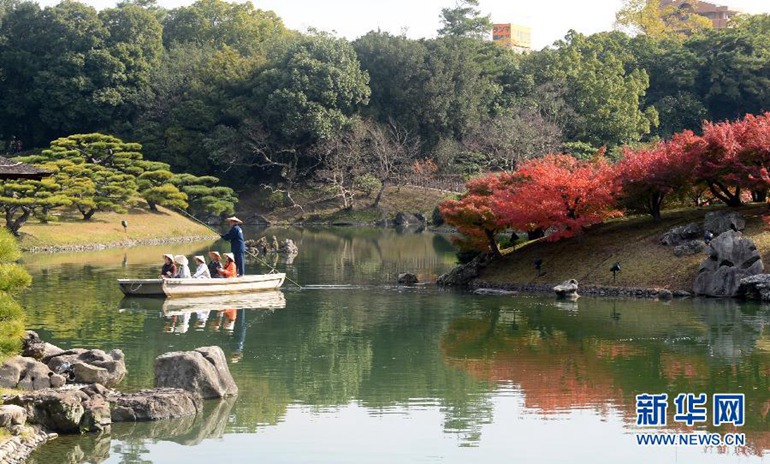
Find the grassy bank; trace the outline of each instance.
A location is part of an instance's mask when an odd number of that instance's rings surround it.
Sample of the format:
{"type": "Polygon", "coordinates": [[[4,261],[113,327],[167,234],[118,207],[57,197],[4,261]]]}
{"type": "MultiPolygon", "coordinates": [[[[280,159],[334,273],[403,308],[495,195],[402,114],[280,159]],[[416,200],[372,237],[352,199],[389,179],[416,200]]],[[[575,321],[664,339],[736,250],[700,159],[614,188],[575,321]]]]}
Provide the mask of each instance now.
{"type": "MultiPolygon", "coordinates": [[[[691,222],[702,222],[706,213],[722,208],[700,208],[666,212],[661,223],[654,223],[648,215],[619,219],[592,228],[582,236],[553,243],[541,241],[531,242],[513,250],[508,250],[504,257],[482,270],[479,280],[497,285],[514,284],[533,284],[554,285],[571,278],[577,279],[580,284],[601,286],[660,288],[690,291],[699,266],[706,256],[702,253],[692,256],[675,257],[672,247],[662,246],[659,240],[662,234],[673,227],[691,222]],[[621,262],[621,270],[613,283],[610,267],[616,262],[621,262]],[[545,275],[537,277],[533,262],[538,258],[543,260],[542,269],[545,275]]],[[[768,205],[750,205],[736,209],[747,221],[745,235],[753,239],[766,264],[770,258],[770,232],[760,216],[768,213],[768,205]]]]}
{"type": "Polygon", "coordinates": [[[42,223],[32,220],[21,228],[20,247],[25,250],[41,247],[59,247],[82,246],[97,244],[112,246],[123,244],[127,246],[139,242],[157,239],[171,239],[187,237],[214,237],[213,233],[202,225],[178,213],[159,207],[156,213],[147,209],[133,208],[127,214],[109,213],[99,213],[90,220],[84,221],[78,214],[63,214],[56,222],[42,223]],[[121,224],[124,219],[129,225],[125,230],[121,224]]]}
{"type": "Polygon", "coordinates": [[[292,192],[292,199],[300,206],[285,206],[289,203],[288,199],[283,200],[283,204],[275,205],[275,199],[271,200],[265,192],[255,192],[249,195],[242,196],[237,208],[245,216],[256,213],[264,216],[273,224],[316,223],[337,223],[372,224],[387,219],[393,219],[398,212],[423,213],[429,217],[435,207],[444,199],[452,195],[447,191],[409,186],[387,187],[377,208],[372,207],[377,192],[368,196],[360,195],[354,199],[353,208],[343,209],[342,201],[338,198],[332,198],[327,194],[315,189],[303,189],[292,192]]]}

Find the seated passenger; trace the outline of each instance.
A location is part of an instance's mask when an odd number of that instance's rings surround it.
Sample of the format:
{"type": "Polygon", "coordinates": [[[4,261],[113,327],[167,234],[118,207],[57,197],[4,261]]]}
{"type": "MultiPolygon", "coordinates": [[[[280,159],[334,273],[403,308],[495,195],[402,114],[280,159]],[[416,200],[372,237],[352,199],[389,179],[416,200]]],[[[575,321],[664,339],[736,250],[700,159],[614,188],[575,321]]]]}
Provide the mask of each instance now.
{"type": "Polygon", "coordinates": [[[173,277],[178,278],[191,278],[190,270],[188,266],[188,262],[189,262],[187,257],[183,255],[176,255],[174,260],[178,266],[176,275],[173,277]]]}
{"type": "Polygon", "coordinates": [[[169,254],[164,254],[164,263],[161,271],[160,278],[171,278],[175,276],[177,272],[176,266],[173,262],[173,255],[169,254]]]}
{"type": "Polygon", "coordinates": [[[218,271],[222,269],[221,256],[219,252],[215,251],[209,251],[210,262],[208,265],[209,272],[212,278],[217,278],[222,277],[218,271]]]}
{"type": "Polygon", "coordinates": [[[235,264],[235,259],[233,253],[225,253],[224,255],[226,259],[224,267],[218,271],[219,275],[223,277],[230,278],[237,277],[237,272],[235,264]]]}
{"type": "Polygon", "coordinates": [[[192,278],[211,278],[211,276],[208,267],[205,262],[205,258],[199,255],[194,257],[194,259],[197,263],[197,267],[195,272],[192,278]]]}

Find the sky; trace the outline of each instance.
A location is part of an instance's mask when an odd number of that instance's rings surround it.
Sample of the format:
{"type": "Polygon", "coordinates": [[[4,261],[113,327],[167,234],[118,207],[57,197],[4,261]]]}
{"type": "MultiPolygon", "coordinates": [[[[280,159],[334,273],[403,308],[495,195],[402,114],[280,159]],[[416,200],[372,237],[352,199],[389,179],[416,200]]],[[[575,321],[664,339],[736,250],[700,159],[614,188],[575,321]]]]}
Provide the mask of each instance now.
{"type": "MultiPolygon", "coordinates": [[[[435,37],[441,9],[455,6],[455,0],[252,0],[256,8],[275,11],[289,28],[304,31],[311,27],[353,40],[369,31],[377,29],[395,34],[404,34],[410,38],[435,37]]],[[[616,11],[623,5],[623,0],[480,0],[481,14],[491,14],[493,22],[518,24],[532,28],[533,49],[540,49],[564,37],[570,29],[589,34],[612,29],[616,11]]],[[[770,13],[770,0],[712,0],[712,3],[728,6],[746,13],[770,13]]],[[[171,8],[191,4],[195,0],[157,0],[160,7],[171,8]]],[[[80,0],[99,9],[115,6],[116,0],[80,0]]],[[[40,0],[40,4],[44,6],[55,4],[58,0],[40,0]]]]}

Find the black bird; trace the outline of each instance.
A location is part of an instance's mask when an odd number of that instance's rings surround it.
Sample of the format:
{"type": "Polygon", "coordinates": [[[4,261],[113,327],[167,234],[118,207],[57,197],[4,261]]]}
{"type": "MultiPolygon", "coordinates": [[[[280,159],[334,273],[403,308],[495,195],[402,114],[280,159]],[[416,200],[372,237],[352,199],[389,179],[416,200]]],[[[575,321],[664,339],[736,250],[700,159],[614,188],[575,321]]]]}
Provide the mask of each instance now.
{"type": "Polygon", "coordinates": [[[128,222],[126,220],[122,220],[121,223],[124,229],[124,232],[127,233],[128,222]]]}
{"type": "Polygon", "coordinates": [[[714,236],[713,232],[709,231],[711,230],[706,230],[704,233],[704,242],[708,245],[713,238],[714,236]]]}
{"type": "Polygon", "coordinates": [[[619,262],[615,262],[610,269],[613,275],[613,284],[615,281],[616,277],[616,273],[621,271],[621,266],[619,262]]]}

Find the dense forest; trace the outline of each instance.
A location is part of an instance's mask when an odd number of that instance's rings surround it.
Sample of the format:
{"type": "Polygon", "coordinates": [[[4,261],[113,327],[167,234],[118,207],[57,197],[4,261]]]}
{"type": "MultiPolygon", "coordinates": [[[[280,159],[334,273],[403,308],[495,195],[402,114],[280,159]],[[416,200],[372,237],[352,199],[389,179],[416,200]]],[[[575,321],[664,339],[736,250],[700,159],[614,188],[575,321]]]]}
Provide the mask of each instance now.
{"type": "Polygon", "coordinates": [[[620,30],[587,36],[574,32],[542,50],[520,55],[487,41],[489,21],[469,0],[437,13],[443,22],[437,38],[416,40],[375,30],[351,42],[324,32],[288,30],[278,16],[245,3],[205,0],[171,10],[157,7],[152,0],[135,0],[101,11],[71,0],[44,9],[32,1],[0,0],[0,138],[7,154],[35,153],[56,139],[74,134],[99,132],[142,144],[144,159],[164,163],[173,171],[216,176],[239,191],[264,182],[284,191],[310,183],[327,186],[347,203],[353,189],[374,191],[417,175],[466,179],[478,173],[513,169],[523,161],[550,153],[567,153],[583,160],[605,146],[610,158],[622,158],[622,147],[664,139],[688,128],[700,133],[702,121],[734,120],[770,108],[770,15],[739,17],[730,29],[718,30],[703,28],[683,34],[655,33],[643,23],[632,33],[620,30]]]}

